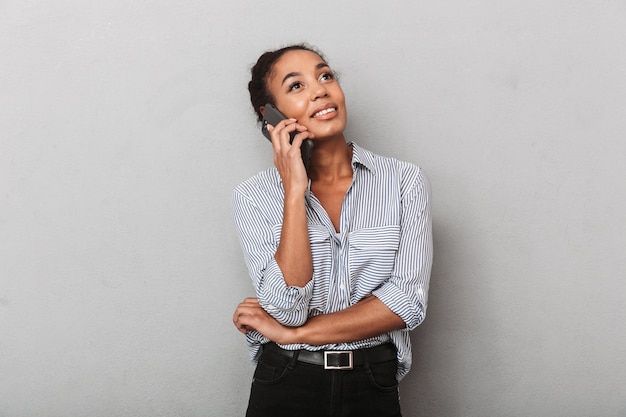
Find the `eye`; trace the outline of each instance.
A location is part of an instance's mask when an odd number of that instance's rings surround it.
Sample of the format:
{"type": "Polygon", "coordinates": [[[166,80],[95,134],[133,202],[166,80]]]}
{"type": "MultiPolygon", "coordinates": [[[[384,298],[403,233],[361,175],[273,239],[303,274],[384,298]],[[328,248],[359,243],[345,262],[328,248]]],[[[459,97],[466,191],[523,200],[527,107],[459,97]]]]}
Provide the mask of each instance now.
{"type": "Polygon", "coordinates": [[[302,83],[298,81],[295,82],[289,85],[289,91],[294,91],[300,89],[302,87],[302,83]]]}
{"type": "Polygon", "coordinates": [[[320,80],[323,81],[333,80],[335,77],[333,73],[331,72],[325,72],[320,76],[320,80]]]}

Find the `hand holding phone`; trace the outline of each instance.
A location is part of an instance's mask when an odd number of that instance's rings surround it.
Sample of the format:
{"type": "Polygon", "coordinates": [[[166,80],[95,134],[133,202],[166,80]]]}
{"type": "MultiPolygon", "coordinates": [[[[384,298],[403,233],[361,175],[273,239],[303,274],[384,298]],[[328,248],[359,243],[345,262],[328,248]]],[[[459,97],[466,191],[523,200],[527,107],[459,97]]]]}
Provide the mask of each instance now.
{"type": "MultiPolygon", "coordinates": [[[[261,130],[264,136],[271,142],[271,138],[269,130],[267,128],[268,123],[275,127],[281,120],[287,119],[274,105],[267,103],[264,108],[264,115],[261,130]]],[[[309,168],[311,153],[314,143],[311,139],[304,139],[300,148],[304,166],[307,172],[309,168]]],[[[290,133],[290,144],[293,142],[294,136],[300,132],[294,131],[290,133]]]]}

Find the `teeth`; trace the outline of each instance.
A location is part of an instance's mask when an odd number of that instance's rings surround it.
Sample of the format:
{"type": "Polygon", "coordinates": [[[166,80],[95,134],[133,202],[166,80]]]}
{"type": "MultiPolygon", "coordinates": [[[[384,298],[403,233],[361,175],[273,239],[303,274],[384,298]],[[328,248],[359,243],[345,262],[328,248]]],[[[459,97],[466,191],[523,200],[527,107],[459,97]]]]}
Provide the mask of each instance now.
{"type": "Polygon", "coordinates": [[[337,111],[336,110],[335,108],[329,108],[318,112],[313,116],[316,117],[322,116],[331,112],[337,111]]]}

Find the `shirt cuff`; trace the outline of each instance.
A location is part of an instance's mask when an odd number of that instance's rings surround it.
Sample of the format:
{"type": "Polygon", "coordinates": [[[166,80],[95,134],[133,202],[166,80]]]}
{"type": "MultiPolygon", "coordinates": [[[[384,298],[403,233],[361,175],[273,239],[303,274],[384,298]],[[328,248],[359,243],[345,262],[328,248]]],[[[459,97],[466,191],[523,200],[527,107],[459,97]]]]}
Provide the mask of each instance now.
{"type": "MultiPolygon", "coordinates": [[[[407,330],[413,330],[424,320],[425,314],[424,303],[418,300],[413,300],[403,291],[391,282],[385,284],[371,293],[382,301],[387,307],[401,318],[405,322],[407,330]]],[[[424,294],[421,288],[417,292],[424,294]]]]}
{"type": "Polygon", "coordinates": [[[266,269],[264,275],[263,284],[259,289],[258,295],[259,301],[264,309],[272,316],[283,325],[295,327],[303,325],[308,319],[309,304],[313,294],[313,279],[303,287],[291,286],[287,286],[279,266],[273,258],[266,269]]]}

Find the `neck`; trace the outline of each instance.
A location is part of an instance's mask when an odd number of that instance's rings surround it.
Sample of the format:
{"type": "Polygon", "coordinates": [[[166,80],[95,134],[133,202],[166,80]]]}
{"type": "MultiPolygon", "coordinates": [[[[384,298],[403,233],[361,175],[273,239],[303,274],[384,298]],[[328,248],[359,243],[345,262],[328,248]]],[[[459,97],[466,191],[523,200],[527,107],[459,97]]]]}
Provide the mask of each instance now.
{"type": "Polygon", "coordinates": [[[309,173],[311,180],[320,182],[329,183],[335,182],[346,177],[352,177],[352,148],[345,142],[345,138],[342,136],[335,139],[316,142],[313,148],[309,173]]]}

